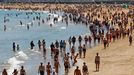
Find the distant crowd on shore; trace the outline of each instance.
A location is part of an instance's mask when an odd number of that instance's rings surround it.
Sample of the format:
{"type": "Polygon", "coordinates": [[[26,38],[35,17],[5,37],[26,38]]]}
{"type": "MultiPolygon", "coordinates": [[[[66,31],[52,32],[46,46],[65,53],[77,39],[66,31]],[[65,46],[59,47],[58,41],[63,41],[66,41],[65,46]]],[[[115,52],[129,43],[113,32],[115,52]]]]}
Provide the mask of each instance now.
{"type": "MultiPolygon", "coordinates": [[[[62,54],[63,52],[63,59],[65,71],[65,75],[68,75],[69,70],[71,67],[76,65],[78,57],[81,58],[86,58],[86,54],[88,46],[90,49],[92,46],[96,46],[98,44],[102,44],[104,45],[104,49],[107,49],[107,47],[110,47],[110,43],[113,42],[114,42],[119,39],[124,39],[126,36],[128,39],[129,45],[132,45],[133,40],[133,36],[132,36],[134,28],[134,9],[130,8],[123,8],[122,6],[118,5],[79,5],[73,6],[73,4],[71,9],[70,7],[72,6],[70,5],[65,7],[69,7],[67,8],[63,8],[61,9],[70,15],[65,15],[63,16],[64,20],[63,21],[68,25],[70,24],[67,22],[72,22],[75,24],[83,24],[87,26],[91,32],[91,34],[89,35],[85,35],[83,38],[81,35],[77,37],[75,36],[70,36],[68,40],[59,40],[61,41],[56,40],[56,43],[52,42],[50,46],[51,50],[51,55],[54,59],[54,65],[53,69],[51,64],[50,66],[50,62],[45,66],[42,61],[41,63],[40,63],[38,71],[41,74],[39,75],[44,75],[46,71],[47,73],[47,75],[60,75],[59,72],[60,65],[59,61],[60,53],[62,54]],[[67,43],[69,44],[70,48],[70,53],[66,53],[66,49],[67,43]],[[80,43],[78,44],[80,45],[76,46],[76,42],[80,43]],[[130,10],[128,11],[126,13],[126,10],[130,10]],[[78,50],[76,50],[76,48],[77,46],[78,50]],[[84,41],[84,43],[81,42],[84,41]]],[[[74,71],[74,75],[87,75],[89,74],[88,67],[86,64],[86,62],[83,62],[82,73],[81,70],[78,65],[74,71]]],[[[46,49],[46,44],[45,40],[38,40],[38,47],[40,51],[43,51],[44,57],[46,57],[46,53],[47,47],[46,49]]],[[[96,67],[96,72],[99,72],[100,64],[100,58],[99,53],[96,53],[95,60],[94,62],[96,67]]],[[[19,50],[19,45],[16,46],[16,44],[17,43],[13,42],[13,51],[19,50]]],[[[26,71],[25,71],[23,66],[22,66],[20,71],[20,75],[26,75],[26,71]]],[[[30,48],[33,49],[34,49],[35,45],[33,41],[31,41],[30,44],[30,48]]],[[[17,75],[19,74],[16,68],[15,70],[14,68],[13,75],[17,75]]],[[[6,69],[4,69],[2,75],[8,75],[6,69]]]]}

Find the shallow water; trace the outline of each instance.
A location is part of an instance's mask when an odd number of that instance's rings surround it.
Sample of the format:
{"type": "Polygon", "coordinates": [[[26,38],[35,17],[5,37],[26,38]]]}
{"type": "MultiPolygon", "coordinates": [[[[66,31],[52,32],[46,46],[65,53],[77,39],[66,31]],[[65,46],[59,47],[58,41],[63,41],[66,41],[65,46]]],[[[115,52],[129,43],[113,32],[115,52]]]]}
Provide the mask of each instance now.
{"type": "MultiPolygon", "coordinates": [[[[38,26],[38,21],[33,21],[33,17],[39,16],[39,14],[34,13],[33,14],[29,14],[29,19],[26,15],[26,12],[32,12],[30,11],[26,11],[8,10],[0,10],[0,48],[0,68],[0,72],[2,71],[4,67],[7,68],[8,68],[9,75],[10,75],[14,68],[20,68],[21,65],[24,65],[26,69],[27,75],[37,75],[38,67],[41,61],[45,63],[46,63],[49,61],[53,64],[53,62],[51,62],[54,59],[51,59],[50,54],[49,45],[56,40],[60,41],[61,40],[66,40],[71,36],[76,36],[85,34],[89,32],[89,29],[84,25],[80,24],[74,25],[76,24],[70,23],[67,27],[66,24],[61,22],[60,19],[62,18],[59,18],[59,22],[55,24],[51,27],[48,25],[53,22],[51,21],[45,22],[45,23],[38,26]],[[37,41],[44,39],[45,39],[48,50],[47,51],[47,57],[45,61],[42,54],[42,53],[38,51],[37,41]],[[12,50],[12,43],[15,42],[20,45],[20,50],[22,51],[14,53],[12,50]],[[36,45],[34,50],[30,50],[30,48],[29,42],[33,40],[35,44],[36,45]],[[32,21],[34,26],[30,26],[30,28],[31,29],[27,30],[27,24],[30,24],[32,21]],[[5,23],[4,22],[4,16],[6,16],[6,18],[10,20],[9,22],[5,23]],[[3,28],[5,24],[7,27],[7,31],[5,31],[4,33],[3,28]],[[23,23],[22,27],[19,22],[20,22],[20,19],[23,23]],[[17,16],[15,15],[19,13],[19,15],[17,16]]],[[[38,13],[40,13],[41,19],[45,19],[45,21],[49,14],[47,11],[43,12],[44,11],[38,11],[38,13]]],[[[60,74],[58,75],[63,75],[64,73],[64,69],[62,66],[60,69],[60,74]]],[[[59,12],[54,16],[58,15],[62,15],[62,12],[59,12]]],[[[67,46],[67,50],[69,53],[69,50],[67,46]]],[[[64,63],[61,61],[60,61],[60,63],[64,63]]],[[[63,66],[63,64],[60,65],[63,66]]],[[[61,59],[62,61],[62,58],[60,58],[61,59]]],[[[53,15],[55,14],[51,14],[53,15]]]]}

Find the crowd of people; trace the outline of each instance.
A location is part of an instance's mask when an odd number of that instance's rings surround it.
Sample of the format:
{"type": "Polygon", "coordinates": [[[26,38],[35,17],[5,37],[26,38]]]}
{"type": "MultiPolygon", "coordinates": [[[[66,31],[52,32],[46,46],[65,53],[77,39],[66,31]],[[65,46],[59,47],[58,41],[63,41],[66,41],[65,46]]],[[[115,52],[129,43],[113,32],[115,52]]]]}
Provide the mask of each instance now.
{"type": "MultiPolygon", "coordinates": [[[[51,55],[54,59],[53,62],[54,60],[53,68],[49,61],[47,65],[46,65],[41,62],[39,66],[38,72],[40,75],[44,75],[46,71],[47,75],[59,75],[59,70],[60,66],[59,59],[59,54],[61,53],[65,54],[61,57],[63,57],[65,72],[66,75],[68,75],[69,70],[71,67],[76,65],[78,57],[81,58],[86,58],[86,54],[88,46],[90,48],[97,45],[98,44],[102,44],[104,45],[104,49],[107,49],[109,46],[111,42],[115,42],[116,40],[123,39],[127,36],[129,40],[129,44],[132,45],[132,38],[134,27],[134,15],[127,13],[132,10],[134,14],[134,9],[128,8],[127,7],[128,12],[123,11],[126,10],[126,9],[119,5],[76,5],[74,9],[74,7],[66,9],[63,10],[68,14],[63,15],[62,17],[64,22],[68,25],[70,25],[68,23],[69,21],[74,23],[75,24],[81,24],[81,23],[89,27],[89,29],[91,33],[90,35],[81,36],[81,35],[77,37],[75,36],[70,36],[68,40],[62,40],[60,41],[56,40],[55,43],[53,41],[50,46],[51,50],[51,55]],[[66,53],[66,47],[68,43],[70,48],[70,53],[66,53]],[[77,41],[79,43],[78,46],[76,44],[77,41]],[[78,49],[79,50],[76,50],[76,46],[78,49]]],[[[78,65],[74,71],[74,75],[87,75],[89,74],[89,70],[87,64],[86,66],[86,62],[83,62],[82,73],[81,72],[81,68],[80,70],[78,65]]],[[[38,40],[38,46],[39,50],[43,51],[44,56],[46,57],[46,53],[47,47],[46,49],[46,44],[45,40],[38,40]]],[[[100,58],[99,53],[96,53],[95,60],[94,62],[96,67],[96,72],[99,72],[100,64],[100,58]]],[[[19,45],[16,46],[15,42],[13,42],[13,51],[20,50],[19,45]]],[[[26,75],[26,72],[22,66],[20,71],[20,75],[26,75]]],[[[33,49],[34,49],[35,45],[33,41],[31,41],[30,44],[30,48],[33,49]]],[[[18,75],[18,70],[14,68],[13,75],[18,75]]],[[[6,69],[4,69],[2,73],[2,75],[8,75],[6,69]]],[[[6,29],[7,28],[4,28],[4,32],[6,29]]],[[[67,6],[70,7],[72,6],[67,6]]]]}

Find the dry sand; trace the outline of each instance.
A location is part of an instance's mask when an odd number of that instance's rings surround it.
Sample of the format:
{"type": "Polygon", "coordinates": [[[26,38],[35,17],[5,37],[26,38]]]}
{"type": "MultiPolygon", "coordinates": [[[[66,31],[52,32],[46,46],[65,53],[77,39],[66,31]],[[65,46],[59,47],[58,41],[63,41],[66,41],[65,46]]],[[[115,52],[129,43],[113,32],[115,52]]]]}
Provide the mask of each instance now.
{"type": "MultiPolygon", "coordinates": [[[[103,45],[99,45],[91,49],[88,49],[87,51],[86,58],[81,60],[80,58],[77,64],[77,65],[80,66],[80,70],[81,69],[83,61],[85,61],[89,69],[89,75],[134,75],[134,45],[130,46],[129,47],[128,37],[126,37],[126,38],[115,41],[117,42],[112,42],[108,48],[107,49],[103,49],[103,45]],[[101,58],[100,72],[99,70],[99,72],[95,72],[95,67],[94,60],[97,52],[98,52],[101,58]]],[[[73,71],[75,68],[74,66],[70,71],[69,75],[73,75],[73,71]]]]}

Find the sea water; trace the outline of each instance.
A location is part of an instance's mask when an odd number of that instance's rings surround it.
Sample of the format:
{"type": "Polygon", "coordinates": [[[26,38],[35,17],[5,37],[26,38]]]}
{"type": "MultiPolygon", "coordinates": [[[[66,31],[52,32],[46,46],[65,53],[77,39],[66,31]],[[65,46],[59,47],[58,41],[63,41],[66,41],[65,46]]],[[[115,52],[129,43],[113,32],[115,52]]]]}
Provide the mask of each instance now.
{"type": "MultiPolygon", "coordinates": [[[[77,36],[85,34],[89,32],[89,28],[84,25],[80,24],[76,24],[69,22],[68,27],[64,22],[62,23],[61,21],[63,12],[58,12],[55,14],[50,13],[47,11],[34,11],[35,12],[34,13],[26,15],[26,12],[33,12],[33,11],[27,11],[9,10],[0,10],[0,71],[1,73],[4,68],[7,68],[8,70],[9,75],[12,75],[13,70],[16,69],[20,69],[20,65],[24,65],[25,70],[26,68],[27,75],[38,75],[38,67],[41,61],[42,62],[43,62],[46,66],[47,62],[51,62],[52,66],[53,64],[52,59],[50,55],[50,46],[51,42],[55,42],[55,40],[59,40],[57,41],[64,40],[69,40],[67,39],[71,36],[77,36]],[[44,58],[42,52],[38,50],[38,40],[42,40],[44,39],[46,40],[47,52],[47,57],[44,61],[44,58]],[[20,45],[20,51],[16,52],[13,52],[12,47],[12,43],[14,42],[20,45]],[[35,16],[41,16],[41,19],[45,19],[45,23],[40,23],[40,27],[38,24],[38,22],[40,21],[36,20],[34,22],[33,17],[37,17],[35,16]],[[30,48],[30,41],[33,41],[35,45],[35,47],[32,51],[30,48]],[[57,23],[54,24],[53,21],[53,17],[58,17],[56,16],[60,16],[57,23]],[[33,23],[33,26],[30,26],[30,28],[31,29],[27,30],[27,24],[31,25],[30,24],[33,23]],[[50,14],[52,16],[50,20],[50,21],[47,22],[46,19],[47,18],[49,17],[50,14]],[[6,17],[6,19],[9,19],[9,22],[4,23],[4,17],[6,17]],[[2,30],[4,29],[4,25],[6,25],[7,29],[6,31],[2,30]],[[20,21],[22,21],[23,25],[20,25],[20,21]],[[50,25],[50,24],[53,24],[51,28],[50,25]],[[16,14],[19,14],[17,17],[16,14]]],[[[61,64],[60,71],[60,73],[58,74],[63,75],[64,73],[64,71],[63,64],[61,64]]],[[[69,52],[70,51],[67,46],[67,52],[69,52]]],[[[63,61],[60,61],[60,63],[63,63],[63,61]]],[[[62,60],[62,58],[59,59],[62,60]]]]}

